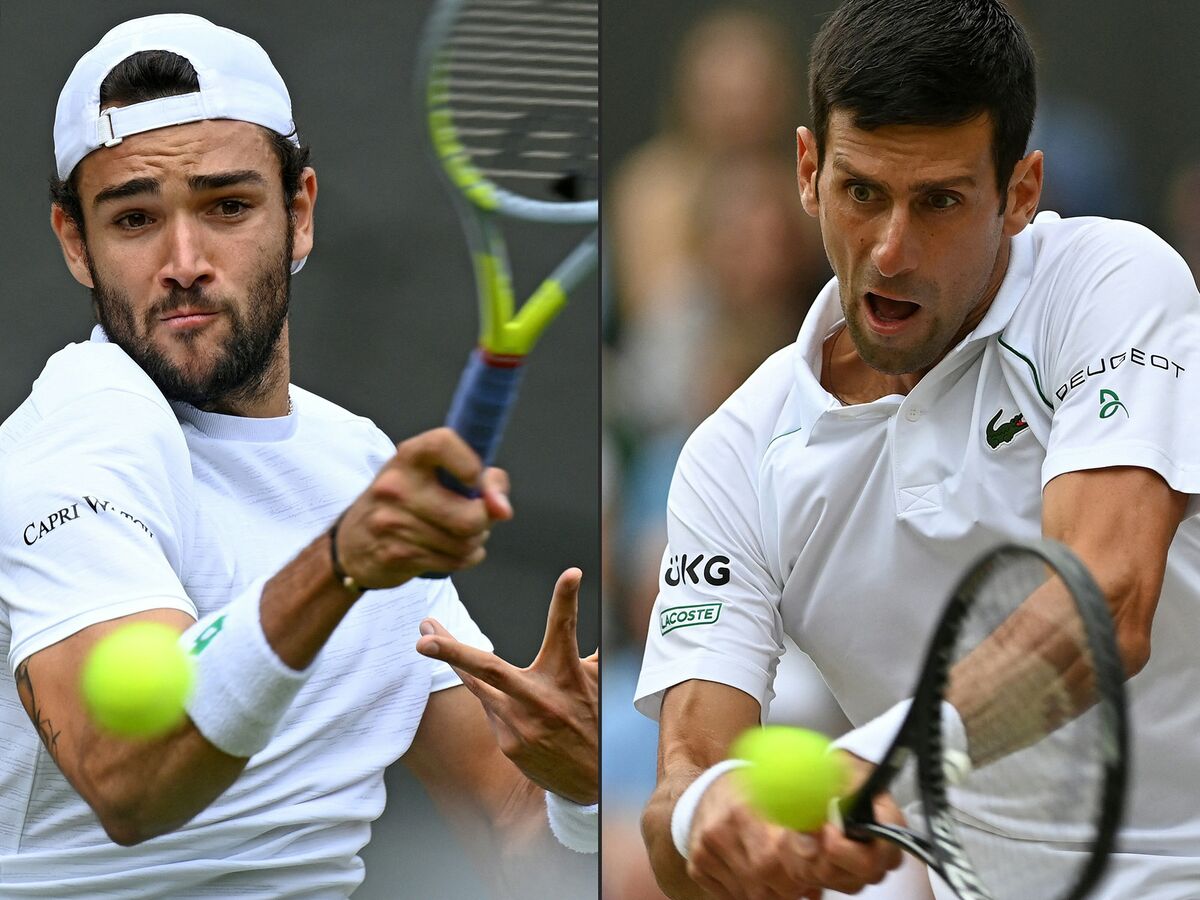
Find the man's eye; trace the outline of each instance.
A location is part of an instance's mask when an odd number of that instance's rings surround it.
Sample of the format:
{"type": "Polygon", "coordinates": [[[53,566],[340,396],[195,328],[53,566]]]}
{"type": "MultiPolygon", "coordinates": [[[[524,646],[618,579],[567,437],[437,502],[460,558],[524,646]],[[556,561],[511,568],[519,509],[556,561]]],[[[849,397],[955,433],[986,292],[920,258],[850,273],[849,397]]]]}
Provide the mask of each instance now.
{"type": "Polygon", "coordinates": [[[862,184],[851,184],[848,189],[850,196],[857,202],[863,203],[868,202],[873,199],[874,193],[870,187],[862,184]]]}
{"type": "Polygon", "coordinates": [[[222,216],[231,217],[237,216],[244,212],[249,207],[240,200],[224,200],[219,204],[218,209],[222,216]]]}
{"type": "Polygon", "coordinates": [[[948,209],[958,204],[958,199],[952,195],[946,194],[934,194],[929,199],[929,203],[934,209],[941,210],[948,209]]]}
{"type": "Polygon", "coordinates": [[[124,215],[117,220],[118,225],[129,230],[137,230],[145,227],[150,223],[150,219],[145,213],[135,212],[124,215]]]}

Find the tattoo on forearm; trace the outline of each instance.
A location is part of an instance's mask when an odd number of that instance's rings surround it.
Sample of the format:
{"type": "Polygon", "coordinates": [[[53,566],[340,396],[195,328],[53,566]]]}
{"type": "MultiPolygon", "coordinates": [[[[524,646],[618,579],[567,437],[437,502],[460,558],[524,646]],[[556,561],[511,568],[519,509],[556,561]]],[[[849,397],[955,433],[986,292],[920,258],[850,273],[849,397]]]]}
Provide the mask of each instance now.
{"type": "Polygon", "coordinates": [[[52,758],[57,762],[57,741],[61,732],[56,730],[48,718],[43,718],[42,711],[38,705],[31,680],[28,673],[27,662],[22,662],[15,671],[15,678],[17,690],[40,737],[52,758]]]}

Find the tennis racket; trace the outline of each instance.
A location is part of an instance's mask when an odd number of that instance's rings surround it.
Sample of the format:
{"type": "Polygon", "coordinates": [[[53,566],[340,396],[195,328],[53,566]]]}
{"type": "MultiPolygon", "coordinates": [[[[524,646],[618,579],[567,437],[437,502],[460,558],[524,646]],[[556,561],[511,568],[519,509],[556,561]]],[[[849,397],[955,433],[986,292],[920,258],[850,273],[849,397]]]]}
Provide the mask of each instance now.
{"type": "MultiPolygon", "coordinates": [[[[565,305],[569,293],[596,268],[598,234],[594,231],[574,248],[518,309],[515,303],[507,251],[499,220],[513,218],[561,226],[596,224],[598,204],[598,0],[439,0],[429,18],[420,47],[417,84],[428,127],[429,145],[455,201],[474,262],[481,330],[452,400],[446,423],[463,437],[486,465],[492,462],[520,384],[524,361],[547,326],[565,305]]],[[[474,492],[442,473],[444,483],[469,496],[474,492]]]]}
{"type": "Polygon", "coordinates": [[[1127,731],[1123,672],[1105,599],[1083,564],[1061,544],[1046,541],[1004,545],[984,555],[963,577],[953,593],[933,637],[908,713],[888,753],[856,796],[839,801],[845,834],[860,839],[885,838],[915,855],[937,872],[963,900],[1081,899],[1101,879],[1121,816],[1126,778],[1127,731]],[[920,800],[924,827],[902,828],[875,821],[873,798],[889,789],[903,807],[906,793],[920,800]],[[958,716],[946,717],[945,703],[952,704],[958,716]]]}

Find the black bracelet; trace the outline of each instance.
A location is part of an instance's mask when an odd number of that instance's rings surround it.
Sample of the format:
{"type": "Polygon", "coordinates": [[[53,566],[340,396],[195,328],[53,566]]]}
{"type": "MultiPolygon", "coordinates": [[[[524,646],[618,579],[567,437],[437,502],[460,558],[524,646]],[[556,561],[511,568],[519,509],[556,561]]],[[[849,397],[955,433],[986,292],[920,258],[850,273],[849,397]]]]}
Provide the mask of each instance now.
{"type": "Polygon", "coordinates": [[[329,532],[331,559],[334,576],[346,590],[354,592],[357,596],[361,596],[368,588],[362,586],[350,575],[344,570],[339,561],[337,547],[337,532],[345,513],[343,512],[335,521],[329,532]]]}

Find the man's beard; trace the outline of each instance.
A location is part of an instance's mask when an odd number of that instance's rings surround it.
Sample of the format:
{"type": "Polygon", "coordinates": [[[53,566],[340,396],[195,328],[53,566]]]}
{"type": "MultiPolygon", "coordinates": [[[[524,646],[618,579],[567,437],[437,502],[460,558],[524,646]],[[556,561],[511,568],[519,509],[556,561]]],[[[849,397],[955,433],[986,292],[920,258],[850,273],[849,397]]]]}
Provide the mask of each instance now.
{"type": "MultiPolygon", "coordinates": [[[[128,297],[116,289],[102,283],[88,257],[94,286],[92,296],[96,317],[111,341],[121,347],[149,376],[168,400],[181,401],[203,408],[230,399],[256,400],[268,389],[271,364],[289,311],[292,240],[290,230],[281,264],[267,267],[249,287],[244,314],[229,297],[212,294],[197,286],[186,289],[176,286],[154,303],[144,316],[140,332],[128,297]],[[205,374],[189,373],[172,362],[150,339],[151,332],[165,314],[186,307],[206,312],[223,312],[229,319],[229,335],[217,349],[215,359],[205,374]]],[[[201,338],[200,332],[184,332],[176,336],[186,346],[201,338]]]]}

